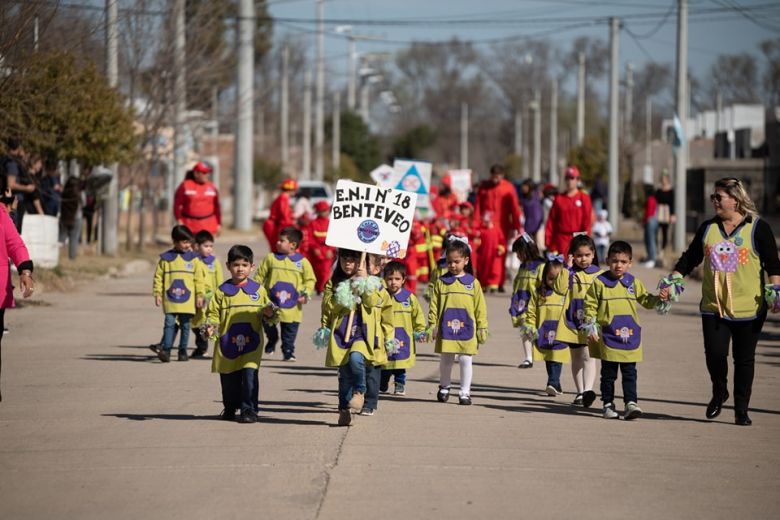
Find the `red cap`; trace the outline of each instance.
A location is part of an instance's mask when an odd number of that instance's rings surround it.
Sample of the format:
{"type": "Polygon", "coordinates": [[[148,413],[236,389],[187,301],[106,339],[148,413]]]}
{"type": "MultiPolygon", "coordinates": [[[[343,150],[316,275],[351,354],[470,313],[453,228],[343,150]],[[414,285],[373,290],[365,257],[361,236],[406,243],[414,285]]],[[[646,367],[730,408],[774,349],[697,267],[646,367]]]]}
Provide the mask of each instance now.
{"type": "Polygon", "coordinates": [[[452,181],[451,182],[451,177],[449,174],[445,174],[441,179],[441,184],[451,189],[451,185],[452,181]]]}
{"type": "Polygon", "coordinates": [[[203,161],[199,161],[193,166],[192,171],[201,173],[210,174],[213,172],[213,167],[208,163],[203,161]]]}
{"type": "Polygon", "coordinates": [[[280,189],[290,191],[296,191],[298,187],[298,184],[296,180],[291,178],[286,178],[281,184],[280,189]]]}
{"type": "Polygon", "coordinates": [[[319,213],[320,212],[324,212],[329,211],[330,207],[329,203],[326,201],[318,201],[313,206],[315,211],[319,213]]]}
{"type": "Polygon", "coordinates": [[[578,178],[580,177],[580,173],[577,167],[575,166],[570,166],[566,168],[565,173],[565,177],[572,178],[578,178]]]}
{"type": "Polygon", "coordinates": [[[470,202],[466,201],[459,203],[459,206],[461,209],[466,208],[472,210],[473,210],[473,206],[470,202]]]}

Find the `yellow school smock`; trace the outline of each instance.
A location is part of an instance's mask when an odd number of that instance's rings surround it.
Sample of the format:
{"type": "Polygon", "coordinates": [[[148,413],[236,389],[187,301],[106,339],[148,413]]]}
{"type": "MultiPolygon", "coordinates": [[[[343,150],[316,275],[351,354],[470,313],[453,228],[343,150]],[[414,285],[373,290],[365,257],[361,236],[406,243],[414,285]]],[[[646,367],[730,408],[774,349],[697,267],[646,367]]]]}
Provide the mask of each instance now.
{"type": "Polygon", "coordinates": [[[763,275],[760,257],[755,247],[754,236],[756,219],[748,218],[738,225],[729,236],[716,221],[711,222],[702,237],[704,254],[702,274],[702,296],[700,307],[701,314],[713,314],[728,320],[754,320],[763,303],[763,275]]]}
{"type": "Polygon", "coordinates": [[[316,278],[310,263],[302,254],[297,252],[291,255],[270,253],[266,256],[255,274],[254,279],[266,288],[272,302],[280,308],[280,323],[302,322],[302,304],[298,304],[298,298],[305,294],[308,298],[313,294],[316,278]]]}
{"type": "Polygon", "coordinates": [[[640,280],[627,272],[618,280],[608,270],[595,277],[585,300],[585,321],[595,318],[600,328],[599,341],[595,344],[589,343],[590,356],[608,361],[629,363],[642,361],[643,356],[640,325],[637,310],[637,304],[652,310],[660,299],[648,292],[640,280]]]}
{"type": "Polygon", "coordinates": [[[569,363],[571,358],[568,345],[557,338],[558,324],[565,309],[565,296],[558,294],[551,289],[540,289],[544,291],[542,295],[539,289],[534,289],[531,294],[525,317],[525,323],[534,328],[537,337],[534,343],[533,357],[536,362],[540,360],[563,363],[569,363]]]}
{"type": "Polygon", "coordinates": [[[382,368],[387,370],[412,368],[415,364],[416,344],[413,333],[425,331],[426,325],[422,310],[415,295],[405,288],[401,288],[396,294],[392,295],[393,327],[394,332],[393,339],[400,352],[388,356],[388,361],[382,368]]]}
{"type": "Polygon", "coordinates": [[[447,271],[439,277],[433,285],[428,317],[429,326],[437,328],[437,335],[435,349],[435,353],[447,353],[471,355],[476,355],[478,351],[477,330],[488,328],[487,311],[483,292],[478,280],[471,274],[465,273],[461,276],[457,277],[447,271]]]}
{"type": "Polygon", "coordinates": [[[207,307],[215,291],[224,282],[222,267],[213,254],[207,257],[199,256],[196,261],[196,276],[201,276],[204,283],[204,307],[201,309],[197,309],[191,325],[193,329],[202,326],[206,321],[205,316],[207,307]]]}
{"type": "Polygon", "coordinates": [[[172,249],[161,254],[155,272],[153,284],[153,295],[162,297],[162,306],[165,314],[196,314],[196,297],[202,297],[204,293],[203,281],[201,277],[196,275],[197,253],[191,251],[181,252],[172,249]]]}
{"type": "Polygon", "coordinates": [[[206,315],[207,323],[218,324],[218,336],[212,361],[212,373],[230,373],[246,368],[258,369],[261,362],[264,338],[262,323],[262,311],[271,302],[264,287],[249,278],[243,286],[234,285],[230,279],[217,288],[207,309],[206,315]]]}
{"type": "Polygon", "coordinates": [[[604,270],[595,265],[591,265],[582,270],[576,267],[562,269],[554,284],[555,293],[566,295],[565,310],[558,325],[557,334],[557,339],[567,343],[583,345],[588,344],[587,334],[580,330],[584,317],[584,305],[585,297],[596,276],[604,270]]]}
{"type": "Polygon", "coordinates": [[[510,303],[509,312],[514,327],[519,327],[524,324],[525,315],[532,292],[539,282],[545,261],[537,259],[522,263],[515,277],[513,284],[513,289],[510,303]]]}
{"type": "Polygon", "coordinates": [[[329,367],[338,367],[347,363],[349,352],[359,352],[363,354],[367,363],[374,365],[381,365],[387,362],[387,354],[384,347],[385,329],[391,333],[392,319],[388,314],[390,295],[383,287],[377,290],[361,296],[361,302],[355,310],[349,341],[345,341],[347,327],[350,313],[350,309],[341,305],[336,301],[332,282],[328,281],[324,290],[322,303],[321,326],[330,328],[331,334],[325,364],[329,367]],[[382,319],[384,310],[385,324],[382,319]]]}

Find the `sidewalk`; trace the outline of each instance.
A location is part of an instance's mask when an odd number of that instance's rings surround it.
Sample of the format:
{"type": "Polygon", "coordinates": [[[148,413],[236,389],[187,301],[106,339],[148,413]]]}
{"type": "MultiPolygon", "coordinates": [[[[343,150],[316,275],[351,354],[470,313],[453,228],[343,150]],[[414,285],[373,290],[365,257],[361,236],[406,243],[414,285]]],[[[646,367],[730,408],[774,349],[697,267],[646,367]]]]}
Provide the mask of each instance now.
{"type": "MultiPolygon", "coordinates": [[[[296,363],[281,362],[278,355],[264,361],[260,374],[261,420],[254,426],[217,421],[221,407],[218,376],[210,374],[210,361],[162,364],[145,348],[161,336],[162,317],[151,297],[151,272],[87,285],[70,294],[46,294],[45,303],[5,313],[12,332],[3,339],[3,401],[0,405],[0,518],[278,518],[283,519],[514,518],[777,518],[780,513],[780,451],[780,321],[775,314],[759,344],[749,429],[733,425],[732,401],[716,421],[704,420],[704,408],[710,396],[697,309],[700,287],[691,281],[682,301],[668,318],[642,312],[646,360],[639,365],[639,397],[645,416],[634,422],[602,420],[599,400],[591,410],[570,407],[574,389],[568,367],[561,376],[565,395],[553,399],[542,394],[546,372],[539,362],[531,370],[518,370],[519,346],[507,315],[508,295],[488,295],[491,338],[475,360],[472,407],[436,403],[438,360],[431,345],[423,345],[404,397],[382,397],[375,417],[358,417],[351,428],[336,428],[336,372],[323,366],[324,354],[311,347],[310,339],[319,322],[319,300],[307,306],[299,337],[296,363]]],[[[634,268],[634,273],[652,288],[663,272],[634,268]]]]}

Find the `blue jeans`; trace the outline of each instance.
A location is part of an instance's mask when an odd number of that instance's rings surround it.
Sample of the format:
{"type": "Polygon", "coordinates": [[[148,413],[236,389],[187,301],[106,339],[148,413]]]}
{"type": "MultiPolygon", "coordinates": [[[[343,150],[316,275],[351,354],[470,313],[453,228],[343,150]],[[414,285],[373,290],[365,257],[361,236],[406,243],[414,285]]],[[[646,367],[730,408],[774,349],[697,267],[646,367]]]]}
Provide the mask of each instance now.
{"type": "Polygon", "coordinates": [[[380,386],[381,374],[382,372],[381,367],[376,367],[370,364],[366,364],[366,387],[364,407],[375,410],[378,408],[378,402],[380,386]]]}
{"type": "Polygon", "coordinates": [[[644,238],[648,261],[656,259],[656,244],[657,238],[658,222],[656,217],[650,217],[645,225],[644,238]]]}
{"type": "Polygon", "coordinates": [[[239,409],[243,412],[248,411],[252,411],[257,412],[259,396],[259,384],[258,370],[253,368],[244,368],[228,374],[220,374],[220,380],[221,384],[223,405],[226,410],[234,410],[239,409]]]}
{"type": "Polygon", "coordinates": [[[553,386],[554,388],[559,389],[561,388],[560,381],[560,376],[562,369],[562,363],[558,362],[550,361],[545,361],[546,368],[548,376],[547,385],[553,386]]]}
{"type": "Polygon", "coordinates": [[[352,397],[352,392],[366,393],[366,365],[365,358],[361,352],[350,352],[347,363],[339,368],[339,374],[338,378],[339,386],[338,394],[339,398],[339,409],[344,410],[348,408],[348,404],[352,397]]]}
{"type": "Polygon", "coordinates": [[[406,381],[406,369],[389,369],[381,371],[381,376],[380,391],[387,391],[389,387],[389,382],[392,376],[394,376],[394,380],[396,384],[400,384],[405,385],[406,381]]]}
{"type": "MultiPolygon", "coordinates": [[[[279,324],[281,329],[282,351],[284,358],[287,359],[293,355],[295,350],[295,343],[300,323],[298,322],[291,322],[287,323],[283,322],[279,324]]],[[[279,331],[275,325],[263,325],[268,341],[265,347],[265,353],[271,353],[274,351],[279,340],[279,331]]]]}
{"type": "Polygon", "coordinates": [[[623,363],[607,361],[602,360],[601,369],[601,399],[605,404],[614,402],[614,391],[615,383],[619,370],[622,374],[622,386],[625,403],[632,402],[637,402],[637,372],[636,363],[623,363]]]}
{"type": "Polygon", "coordinates": [[[179,351],[186,351],[187,347],[190,330],[190,324],[193,314],[171,313],[165,313],[163,334],[162,349],[169,352],[172,348],[176,332],[177,318],[179,323],[180,335],[179,351]]]}

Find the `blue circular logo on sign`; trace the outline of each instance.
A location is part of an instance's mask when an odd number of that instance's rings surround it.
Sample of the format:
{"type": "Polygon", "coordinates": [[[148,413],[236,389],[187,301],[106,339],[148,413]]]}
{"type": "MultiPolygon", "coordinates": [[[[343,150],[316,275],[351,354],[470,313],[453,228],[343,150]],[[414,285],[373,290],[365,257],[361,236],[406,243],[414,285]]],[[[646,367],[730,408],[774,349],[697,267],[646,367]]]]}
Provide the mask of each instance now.
{"type": "Polygon", "coordinates": [[[366,243],[370,243],[376,240],[379,236],[379,226],[375,221],[371,220],[365,220],[358,226],[357,231],[358,237],[362,242],[366,243]]]}

